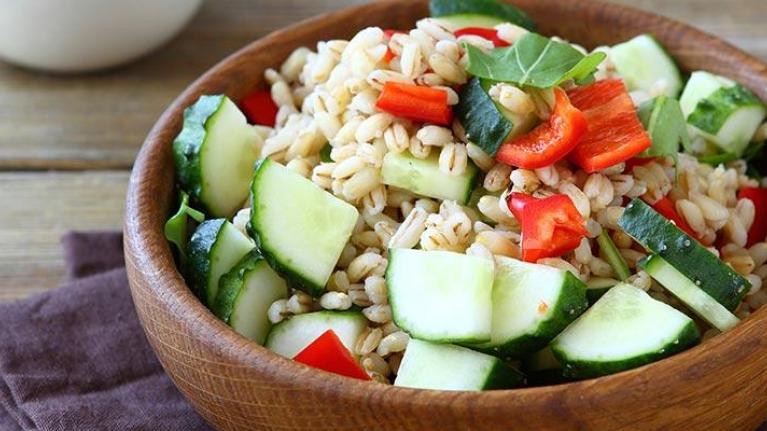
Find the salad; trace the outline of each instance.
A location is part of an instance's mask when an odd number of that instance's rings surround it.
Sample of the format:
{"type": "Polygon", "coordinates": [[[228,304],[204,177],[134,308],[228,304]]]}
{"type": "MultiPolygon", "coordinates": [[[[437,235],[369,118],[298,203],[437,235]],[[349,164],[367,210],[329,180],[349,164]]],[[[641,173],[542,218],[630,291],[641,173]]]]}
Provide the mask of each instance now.
{"type": "Polygon", "coordinates": [[[767,184],[758,171],[767,134],[767,108],[749,89],[731,79],[701,70],[684,75],[651,34],[590,51],[566,40],[540,35],[525,12],[493,0],[431,0],[429,16],[418,21],[414,29],[365,28],[349,40],[331,40],[295,50],[279,67],[263,73],[270,87],[235,102],[225,95],[203,95],[185,111],[183,127],[173,144],[180,208],[166,223],[166,236],[177,248],[179,266],[191,289],[212,312],[240,334],[289,359],[345,376],[409,387],[448,390],[486,390],[590,378],[633,368],[673,355],[730,329],[767,301],[767,184]]]}

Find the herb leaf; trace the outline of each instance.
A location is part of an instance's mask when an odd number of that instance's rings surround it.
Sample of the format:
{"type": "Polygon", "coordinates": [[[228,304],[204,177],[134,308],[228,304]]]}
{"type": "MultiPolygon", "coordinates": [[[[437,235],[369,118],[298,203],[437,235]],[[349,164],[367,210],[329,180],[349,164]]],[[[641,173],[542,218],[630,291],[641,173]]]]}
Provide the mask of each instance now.
{"type": "Polygon", "coordinates": [[[180,259],[183,265],[186,261],[187,227],[188,217],[190,217],[200,224],[205,218],[204,214],[188,206],[189,198],[187,193],[181,191],[179,200],[180,202],[178,211],[171,217],[167,221],[164,227],[164,235],[168,241],[176,245],[179,251],[180,259]]]}
{"type": "Polygon", "coordinates": [[[652,140],[652,146],[638,157],[656,157],[671,156],[677,161],[680,143],[686,151],[691,152],[691,144],[685,119],[678,101],[666,96],[660,96],[641,105],[637,112],[639,117],[652,140]]]}
{"type": "Polygon", "coordinates": [[[605,58],[605,54],[600,52],[585,56],[569,44],[555,41],[530,31],[511,47],[496,49],[487,54],[478,48],[467,44],[468,60],[467,71],[475,76],[496,81],[509,82],[522,86],[541,88],[550,88],[572,78],[580,83],[591,78],[596,68],[605,58]]]}

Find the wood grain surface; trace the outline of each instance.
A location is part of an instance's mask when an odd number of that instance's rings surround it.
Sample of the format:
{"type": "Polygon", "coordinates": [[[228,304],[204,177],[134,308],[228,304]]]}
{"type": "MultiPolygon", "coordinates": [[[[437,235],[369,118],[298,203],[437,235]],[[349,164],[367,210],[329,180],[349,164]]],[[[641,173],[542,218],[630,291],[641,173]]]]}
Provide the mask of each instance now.
{"type": "MultiPolygon", "coordinates": [[[[125,231],[126,260],[135,306],[149,339],[170,377],[206,420],[221,430],[513,430],[752,430],[767,416],[767,369],[764,362],[767,352],[767,308],[760,309],[728,333],[675,356],[637,369],[597,379],[546,387],[480,392],[453,392],[414,390],[358,381],[315,370],[278,356],[242,338],[217,319],[193,296],[176,269],[162,229],[172,192],[172,167],[170,143],[180,127],[182,110],[202,93],[223,91],[237,100],[258,84],[241,78],[260,76],[260,72],[286,56],[293,47],[323,38],[344,37],[356,29],[375,24],[396,28],[407,27],[426,11],[425,0],[389,0],[327,16],[289,29],[255,43],[212,70],[181,94],[155,125],[136,163],[128,194],[125,231]]],[[[526,8],[544,31],[556,31],[564,37],[587,45],[612,44],[650,29],[687,70],[704,68],[735,77],[767,100],[767,66],[752,57],[716,39],[678,23],[604,3],[575,0],[515,0],[526,8]]]]}

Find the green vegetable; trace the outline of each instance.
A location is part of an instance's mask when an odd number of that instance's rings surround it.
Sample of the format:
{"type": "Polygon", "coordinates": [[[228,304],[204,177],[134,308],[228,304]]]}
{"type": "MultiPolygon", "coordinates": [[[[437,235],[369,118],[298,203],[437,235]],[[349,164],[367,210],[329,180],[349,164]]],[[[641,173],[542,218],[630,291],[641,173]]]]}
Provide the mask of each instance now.
{"type": "Polygon", "coordinates": [[[678,101],[666,96],[660,96],[641,105],[638,110],[639,117],[652,140],[652,146],[638,157],[657,157],[672,156],[676,161],[680,143],[686,152],[692,152],[690,139],[684,115],[678,101]]]}
{"type": "Polygon", "coordinates": [[[627,263],[616,247],[606,230],[603,230],[597,238],[597,241],[606,259],[613,269],[620,280],[623,281],[630,277],[629,267],[627,263]]]}
{"type": "Polygon", "coordinates": [[[441,17],[459,15],[479,15],[495,17],[531,30],[535,29],[535,23],[528,17],[526,13],[515,7],[510,4],[493,0],[431,0],[429,4],[430,14],[433,17],[441,17]]]}
{"type": "Polygon", "coordinates": [[[180,202],[178,210],[172,217],[167,220],[164,227],[164,235],[168,241],[176,245],[179,251],[179,257],[183,266],[186,262],[186,250],[188,237],[187,227],[188,217],[190,217],[198,223],[202,223],[205,219],[205,215],[201,212],[194,209],[188,206],[189,200],[188,194],[184,192],[180,192],[180,202]]]}
{"type": "Polygon", "coordinates": [[[332,146],[330,144],[326,144],[320,151],[319,155],[320,157],[321,162],[331,163],[333,161],[330,155],[332,150],[332,146]]]}
{"type": "Polygon", "coordinates": [[[484,152],[494,157],[498,149],[505,140],[513,128],[512,122],[503,115],[488,94],[481,80],[477,78],[472,78],[467,85],[462,88],[459,99],[459,103],[455,108],[456,116],[463,125],[469,139],[480,147],[484,152]]]}
{"type": "Polygon", "coordinates": [[[466,45],[469,61],[466,69],[473,75],[482,78],[540,88],[550,88],[570,79],[582,82],[590,79],[598,65],[605,59],[606,55],[600,52],[585,56],[569,44],[555,41],[530,31],[511,47],[495,49],[488,53],[470,45],[466,45]]]}
{"type": "Polygon", "coordinates": [[[729,87],[721,87],[706,98],[699,101],[695,109],[687,119],[689,123],[703,131],[712,134],[717,134],[732,113],[745,106],[762,106],[761,102],[751,91],[740,85],[736,85],[729,87]]]}

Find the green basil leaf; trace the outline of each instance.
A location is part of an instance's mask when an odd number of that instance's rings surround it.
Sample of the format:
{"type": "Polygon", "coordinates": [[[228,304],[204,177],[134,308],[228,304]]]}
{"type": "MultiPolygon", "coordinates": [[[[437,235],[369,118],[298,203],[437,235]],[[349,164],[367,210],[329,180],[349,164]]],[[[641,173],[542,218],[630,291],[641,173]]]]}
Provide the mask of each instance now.
{"type": "Polygon", "coordinates": [[[558,42],[535,33],[529,32],[511,47],[495,49],[487,53],[471,45],[465,44],[468,55],[467,71],[475,76],[496,81],[515,83],[520,86],[527,86],[539,88],[551,88],[569,79],[579,82],[589,81],[598,65],[607,57],[602,52],[594,53],[585,56],[568,43],[558,42]]]}
{"type": "Polygon", "coordinates": [[[164,227],[164,235],[168,241],[176,245],[179,251],[179,254],[182,264],[186,261],[186,249],[188,237],[188,218],[190,217],[198,223],[200,223],[205,220],[205,215],[201,212],[194,209],[188,206],[189,201],[189,197],[187,193],[181,191],[179,200],[180,202],[178,211],[171,217],[167,221],[164,227]]]}

